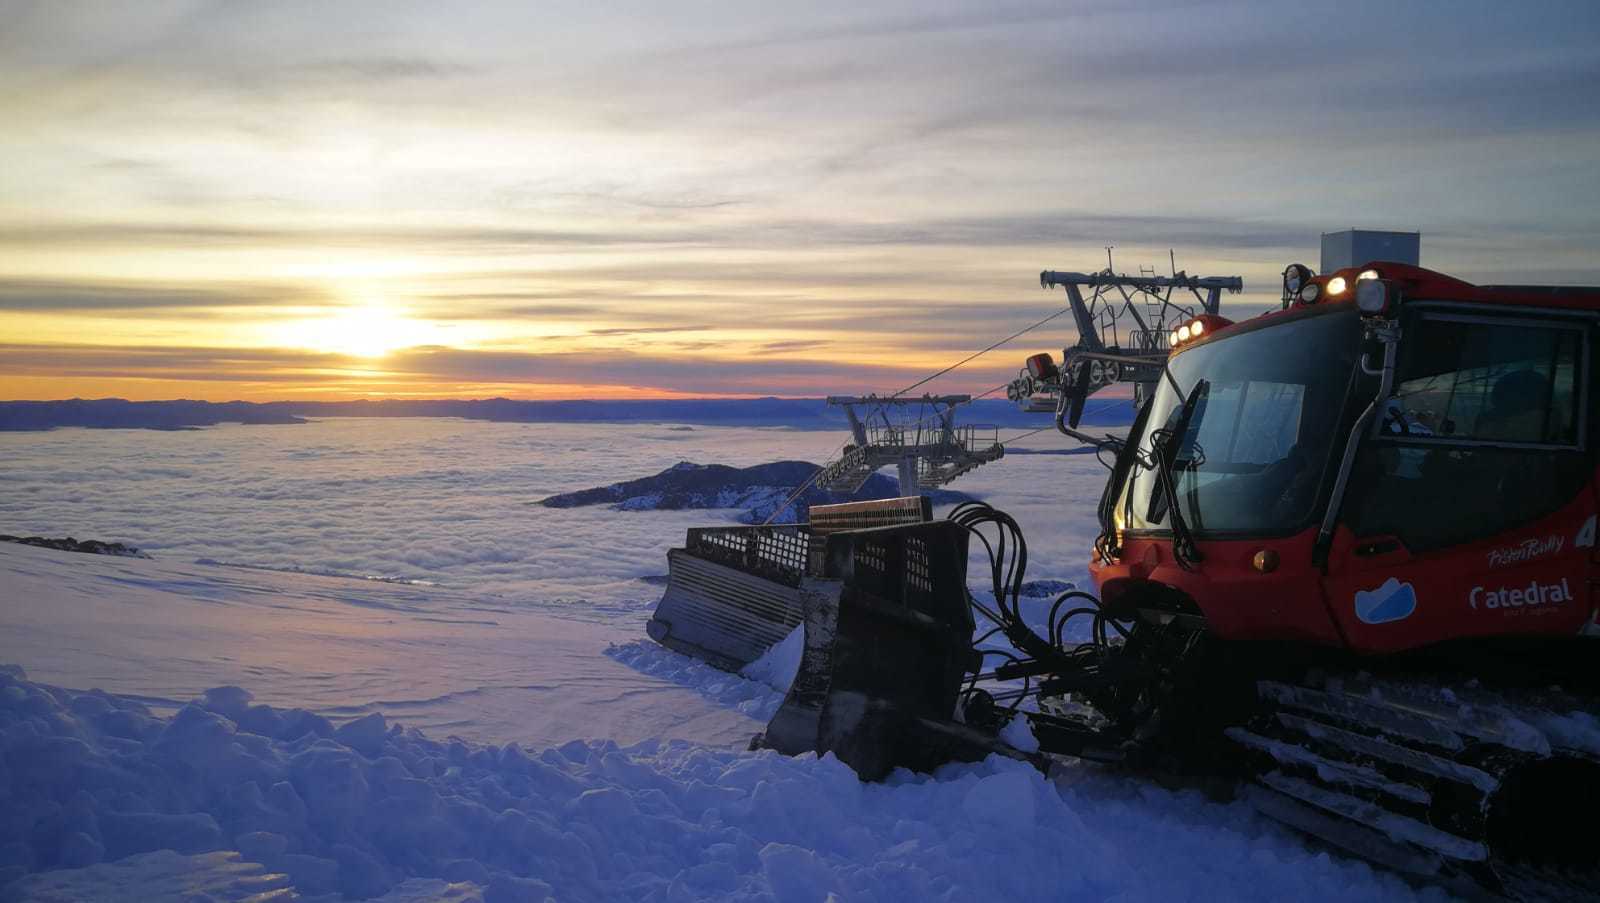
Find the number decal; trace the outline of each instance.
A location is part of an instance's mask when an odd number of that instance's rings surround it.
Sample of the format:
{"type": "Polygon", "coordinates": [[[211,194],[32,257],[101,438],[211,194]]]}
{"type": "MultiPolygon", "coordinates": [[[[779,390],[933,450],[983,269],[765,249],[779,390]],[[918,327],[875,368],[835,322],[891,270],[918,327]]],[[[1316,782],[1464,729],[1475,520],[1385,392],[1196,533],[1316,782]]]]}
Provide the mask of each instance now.
{"type": "Polygon", "coordinates": [[[1574,548],[1594,547],[1596,538],[1596,528],[1597,516],[1592,514],[1579,530],[1574,542],[1574,548]]]}

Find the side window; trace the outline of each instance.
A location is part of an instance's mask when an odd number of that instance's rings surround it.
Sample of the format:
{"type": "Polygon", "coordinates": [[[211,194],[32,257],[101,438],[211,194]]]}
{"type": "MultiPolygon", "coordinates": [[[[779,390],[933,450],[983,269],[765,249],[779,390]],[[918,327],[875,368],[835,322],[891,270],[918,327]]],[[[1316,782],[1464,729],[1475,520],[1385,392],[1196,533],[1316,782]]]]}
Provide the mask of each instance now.
{"type": "Polygon", "coordinates": [[[1358,455],[1343,519],[1358,536],[1397,535],[1414,552],[1483,539],[1541,517],[1566,504],[1582,486],[1589,471],[1581,432],[1589,328],[1568,322],[1424,314],[1408,323],[1393,395],[1382,404],[1378,421],[1358,455]]]}
{"type": "Polygon", "coordinates": [[[1579,381],[1584,333],[1578,326],[1529,325],[1425,316],[1412,327],[1417,337],[1407,350],[1392,398],[1386,404],[1380,434],[1430,437],[1491,443],[1526,443],[1568,446],[1578,445],[1579,381]]]}

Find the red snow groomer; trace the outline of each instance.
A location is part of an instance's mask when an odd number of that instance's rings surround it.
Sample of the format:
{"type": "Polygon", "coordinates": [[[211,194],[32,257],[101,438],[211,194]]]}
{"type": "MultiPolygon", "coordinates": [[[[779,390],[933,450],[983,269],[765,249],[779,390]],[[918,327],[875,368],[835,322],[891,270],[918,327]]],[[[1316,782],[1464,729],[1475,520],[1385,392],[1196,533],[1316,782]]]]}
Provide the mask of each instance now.
{"type": "MultiPolygon", "coordinates": [[[[891,770],[989,754],[1076,756],[1229,788],[1265,814],[1346,851],[1412,876],[1527,899],[1595,899],[1600,892],[1600,845],[1586,828],[1600,810],[1600,557],[1596,548],[1600,288],[1473,285],[1417,266],[1379,261],[1318,276],[1298,264],[1285,271],[1283,309],[1237,323],[1209,313],[1175,331],[1166,363],[1146,369],[1136,418],[1127,437],[1086,438],[1075,421],[1086,395],[1122,366],[1113,349],[1071,353],[1055,368],[1032,365],[1030,393],[1053,395],[1061,431],[1096,442],[1110,466],[1089,570],[1099,597],[1072,590],[1030,611],[1022,593],[1027,549],[1013,519],[985,505],[960,505],[943,521],[836,530],[784,527],[805,550],[783,576],[807,635],[801,671],[763,741],[783,751],[832,750],[869,779],[891,770]],[[968,542],[988,548],[989,590],[975,597],[965,585],[968,542]],[[1041,749],[1025,753],[998,738],[1020,712],[1041,749]]],[[[756,569],[725,560],[745,578],[756,569]]]]}

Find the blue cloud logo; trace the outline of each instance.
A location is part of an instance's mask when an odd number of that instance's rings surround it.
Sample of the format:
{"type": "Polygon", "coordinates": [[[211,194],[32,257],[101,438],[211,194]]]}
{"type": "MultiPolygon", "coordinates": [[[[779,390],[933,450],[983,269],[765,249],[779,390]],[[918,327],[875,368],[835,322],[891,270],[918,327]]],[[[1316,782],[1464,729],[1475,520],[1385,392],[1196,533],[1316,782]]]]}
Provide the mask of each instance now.
{"type": "Polygon", "coordinates": [[[1356,592],[1354,601],[1357,617],[1365,623],[1374,625],[1402,620],[1410,616],[1416,609],[1416,597],[1412,585],[1391,577],[1375,590],[1356,592]]]}

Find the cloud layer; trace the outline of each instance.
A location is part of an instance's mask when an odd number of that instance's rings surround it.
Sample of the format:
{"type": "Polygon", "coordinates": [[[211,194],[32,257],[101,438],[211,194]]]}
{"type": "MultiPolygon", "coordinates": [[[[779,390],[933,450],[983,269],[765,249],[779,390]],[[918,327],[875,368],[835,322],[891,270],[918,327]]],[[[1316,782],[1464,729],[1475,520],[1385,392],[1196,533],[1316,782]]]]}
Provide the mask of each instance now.
{"type": "MultiPolygon", "coordinates": [[[[526,395],[582,394],[598,384],[633,393],[861,390],[879,369],[931,370],[1040,316],[1055,300],[1032,287],[1039,269],[1097,269],[1111,244],[1120,269],[1176,264],[1192,273],[1243,275],[1242,314],[1270,305],[1284,263],[1315,258],[1319,232],[1355,226],[1422,230],[1424,263],[1475,281],[1600,282],[1593,249],[1599,240],[1600,14],[1589,2],[1546,3],[1536,16],[1502,4],[1186,2],[747,6],[731,11],[691,6],[477,3],[464,13],[422,3],[257,6],[173,1],[126,12],[91,3],[13,5],[0,35],[1,110],[13,124],[0,148],[0,340],[34,346],[0,373],[0,398],[102,393],[167,398],[185,386],[205,397],[324,397],[384,389],[338,361],[310,361],[285,382],[284,355],[364,354],[356,370],[407,374],[386,389],[444,396],[508,390],[494,379],[540,379],[526,395]],[[159,346],[182,358],[225,357],[206,382],[140,364],[159,346]],[[99,351],[115,379],[83,363],[81,344],[126,348],[127,370],[99,351]],[[626,379],[596,378],[609,358],[626,379]],[[245,361],[265,349],[275,362],[260,369],[245,361]]],[[[1071,340],[1061,329],[1007,352],[1012,359],[1071,340]]],[[[1002,366],[936,388],[978,391],[1002,366]]]]}
{"type": "MultiPolygon", "coordinates": [[[[472,587],[497,592],[504,603],[572,604],[599,617],[651,610],[661,592],[636,578],[665,573],[666,549],[682,543],[685,528],[735,519],[742,511],[651,511],[620,514],[603,507],[554,510],[535,503],[551,495],[655,474],[683,460],[743,467],[791,458],[822,463],[837,451],[846,433],[699,426],[687,431],[649,424],[499,423],[442,419],[336,418],[300,425],[218,426],[199,433],[138,430],[80,430],[3,434],[7,453],[0,461],[0,533],[129,542],[163,560],[211,559],[234,564],[430,581],[449,588],[472,587]]],[[[1029,554],[1034,576],[1080,578],[1083,552],[1098,529],[1093,512],[1104,472],[1091,456],[1015,455],[992,473],[985,467],[954,487],[1000,504],[1041,536],[1055,534],[1029,554]]],[[[1024,443],[1035,448],[1061,447],[1067,440],[1046,432],[1024,443]]],[[[1003,429],[1004,438],[1026,431],[1003,429]]]]}

